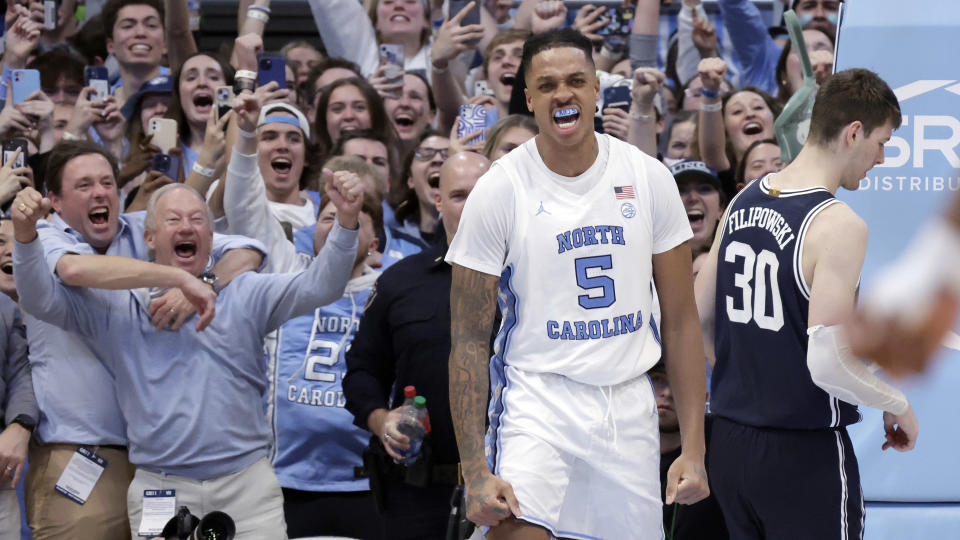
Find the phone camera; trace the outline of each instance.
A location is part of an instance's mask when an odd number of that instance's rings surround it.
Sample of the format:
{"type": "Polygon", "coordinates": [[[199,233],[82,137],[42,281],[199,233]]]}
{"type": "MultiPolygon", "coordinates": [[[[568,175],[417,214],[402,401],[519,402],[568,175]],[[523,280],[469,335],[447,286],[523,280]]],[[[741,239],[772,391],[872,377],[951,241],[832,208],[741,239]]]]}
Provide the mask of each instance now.
{"type": "Polygon", "coordinates": [[[272,67],[272,60],[268,59],[261,59],[260,64],[263,69],[271,69],[272,67]]]}

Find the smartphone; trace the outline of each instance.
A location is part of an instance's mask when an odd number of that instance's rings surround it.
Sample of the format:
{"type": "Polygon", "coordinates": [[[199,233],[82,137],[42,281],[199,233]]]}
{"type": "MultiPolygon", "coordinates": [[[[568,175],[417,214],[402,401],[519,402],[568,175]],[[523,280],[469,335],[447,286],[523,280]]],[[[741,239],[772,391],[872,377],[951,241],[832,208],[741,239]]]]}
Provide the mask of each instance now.
{"type": "MultiPolygon", "coordinates": [[[[390,83],[398,83],[402,85],[405,65],[405,50],[403,45],[395,44],[381,44],[379,48],[380,64],[386,66],[384,70],[384,76],[388,79],[390,83]]],[[[402,92],[402,89],[391,93],[393,98],[399,99],[402,92]]]]}
{"type": "Polygon", "coordinates": [[[151,144],[158,147],[162,152],[167,153],[177,145],[178,132],[178,125],[176,120],[165,118],[153,118],[149,120],[148,129],[148,134],[152,134],[151,144]]]}
{"type": "Polygon", "coordinates": [[[43,11],[44,15],[43,26],[45,30],[54,30],[57,28],[58,16],[58,0],[43,0],[43,11]]]}
{"type": "Polygon", "coordinates": [[[474,132],[481,131],[481,135],[475,138],[470,140],[470,144],[474,144],[485,141],[486,134],[484,130],[492,127],[498,121],[498,110],[494,108],[490,109],[478,104],[467,104],[459,106],[459,120],[457,136],[461,138],[474,132]]]}
{"type": "Polygon", "coordinates": [[[232,109],[233,101],[235,96],[232,87],[226,86],[221,86],[216,88],[215,94],[216,112],[216,118],[219,120],[232,109]]]}
{"type": "Polygon", "coordinates": [[[22,103],[34,92],[40,89],[40,75],[38,70],[32,69],[15,69],[12,73],[12,95],[14,104],[22,103]]]}
{"type": "Polygon", "coordinates": [[[177,182],[179,178],[179,166],[180,166],[178,157],[170,154],[162,153],[153,155],[150,171],[159,171],[175,182],[177,182]]]}
{"type": "Polygon", "coordinates": [[[105,100],[109,95],[109,88],[108,71],[105,66],[85,66],[84,71],[85,85],[94,89],[93,93],[89,95],[89,101],[94,102],[105,100]]]}
{"type": "Polygon", "coordinates": [[[286,82],[285,61],[283,57],[265,56],[260,56],[258,64],[258,86],[263,86],[272,81],[278,82],[278,88],[282,89],[286,88],[286,82]]]}
{"type": "MultiPolygon", "coordinates": [[[[476,1],[474,8],[467,12],[460,24],[462,26],[480,24],[480,15],[479,6],[481,5],[479,1],[476,1]]],[[[452,18],[458,14],[471,0],[449,0],[449,17],[452,18]]]]}
{"type": "Polygon", "coordinates": [[[635,13],[633,7],[624,7],[618,6],[616,7],[609,7],[605,15],[609,20],[608,24],[598,29],[595,33],[602,36],[611,36],[618,35],[625,36],[631,33],[635,13]]]}
{"type": "Polygon", "coordinates": [[[495,96],[494,91],[490,88],[485,80],[480,80],[475,82],[474,89],[474,96],[495,96]]]}
{"type": "Polygon", "coordinates": [[[28,142],[24,139],[12,139],[4,142],[2,148],[2,164],[5,165],[19,147],[20,153],[17,157],[17,159],[12,168],[14,169],[26,166],[26,162],[28,150],[28,142]]]}
{"type": "Polygon", "coordinates": [[[603,109],[616,108],[623,110],[625,112],[629,112],[632,101],[631,88],[627,85],[617,85],[606,88],[603,92],[603,96],[604,102],[603,109]]]}

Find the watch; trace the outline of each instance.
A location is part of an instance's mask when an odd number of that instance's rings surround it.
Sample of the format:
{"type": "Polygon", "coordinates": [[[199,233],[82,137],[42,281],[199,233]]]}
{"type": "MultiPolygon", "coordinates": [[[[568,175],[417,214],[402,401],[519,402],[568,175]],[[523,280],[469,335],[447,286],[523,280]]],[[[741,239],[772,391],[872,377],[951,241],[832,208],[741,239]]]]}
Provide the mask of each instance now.
{"type": "Polygon", "coordinates": [[[222,288],[219,281],[218,277],[214,273],[209,271],[205,271],[199,276],[202,281],[208,285],[210,285],[215,293],[218,295],[222,288]]]}
{"type": "Polygon", "coordinates": [[[37,423],[33,418],[26,414],[19,414],[13,419],[11,423],[16,423],[20,425],[32,433],[35,428],[37,423]]]}

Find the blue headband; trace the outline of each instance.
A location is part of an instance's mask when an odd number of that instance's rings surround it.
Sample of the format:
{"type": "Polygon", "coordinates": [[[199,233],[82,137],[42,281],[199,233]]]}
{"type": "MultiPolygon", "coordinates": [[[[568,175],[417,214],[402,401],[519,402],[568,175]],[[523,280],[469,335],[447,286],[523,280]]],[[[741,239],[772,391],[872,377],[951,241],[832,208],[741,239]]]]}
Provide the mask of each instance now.
{"type": "Polygon", "coordinates": [[[302,130],[303,130],[298,119],[294,117],[290,116],[282,115],[265,116],[261,126],[270,123],[283,123],[295,126],[302,130]]]}

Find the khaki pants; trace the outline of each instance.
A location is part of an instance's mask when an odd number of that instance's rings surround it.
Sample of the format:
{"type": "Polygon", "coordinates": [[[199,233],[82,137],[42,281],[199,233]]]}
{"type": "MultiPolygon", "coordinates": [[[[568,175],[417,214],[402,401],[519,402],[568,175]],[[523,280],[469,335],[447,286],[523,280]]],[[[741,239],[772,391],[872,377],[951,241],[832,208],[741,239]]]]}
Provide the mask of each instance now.
{"type": "Polygon", "coordinates": [[[0,489],[0,540],[20,540],[20,511],[17,493],[14,489],[9,489],[9,484],[5,482],[6,485],[0,489]]]}
{"type": "Polygon", "coordinates": [[[281,488],[272,467],[265,457],[241,471],[230,475],[201,481],[179,476],[137,469],[134,479],[130,484],[127,496],[127,505],[129,516],[129,530],[133,537],[137,538],[140,525],[144,490],[176,489],[176,508],[187,506],[191,513],[199,518],[214,510],[228,513],[236,525],[235,540],[287,540],[286,527],[283,511],[283,497],[281,488]]]}
{"type": "Polygon", "coordinates": [[[108,464],[93,489],[85,504],[81,505],[55,491],[55,484],[78,448],[76,444],[41,444],[31,441],[29,451],[29,466],[25,482],[27,519],[35,540],[74,540],[83,539],[130,540],[127,517],[126,500],[127,489],[133,477],[134,467],[129,463],[126,450],[102,447],[96,449],[97,454],[104,458],[108,464]]]}

